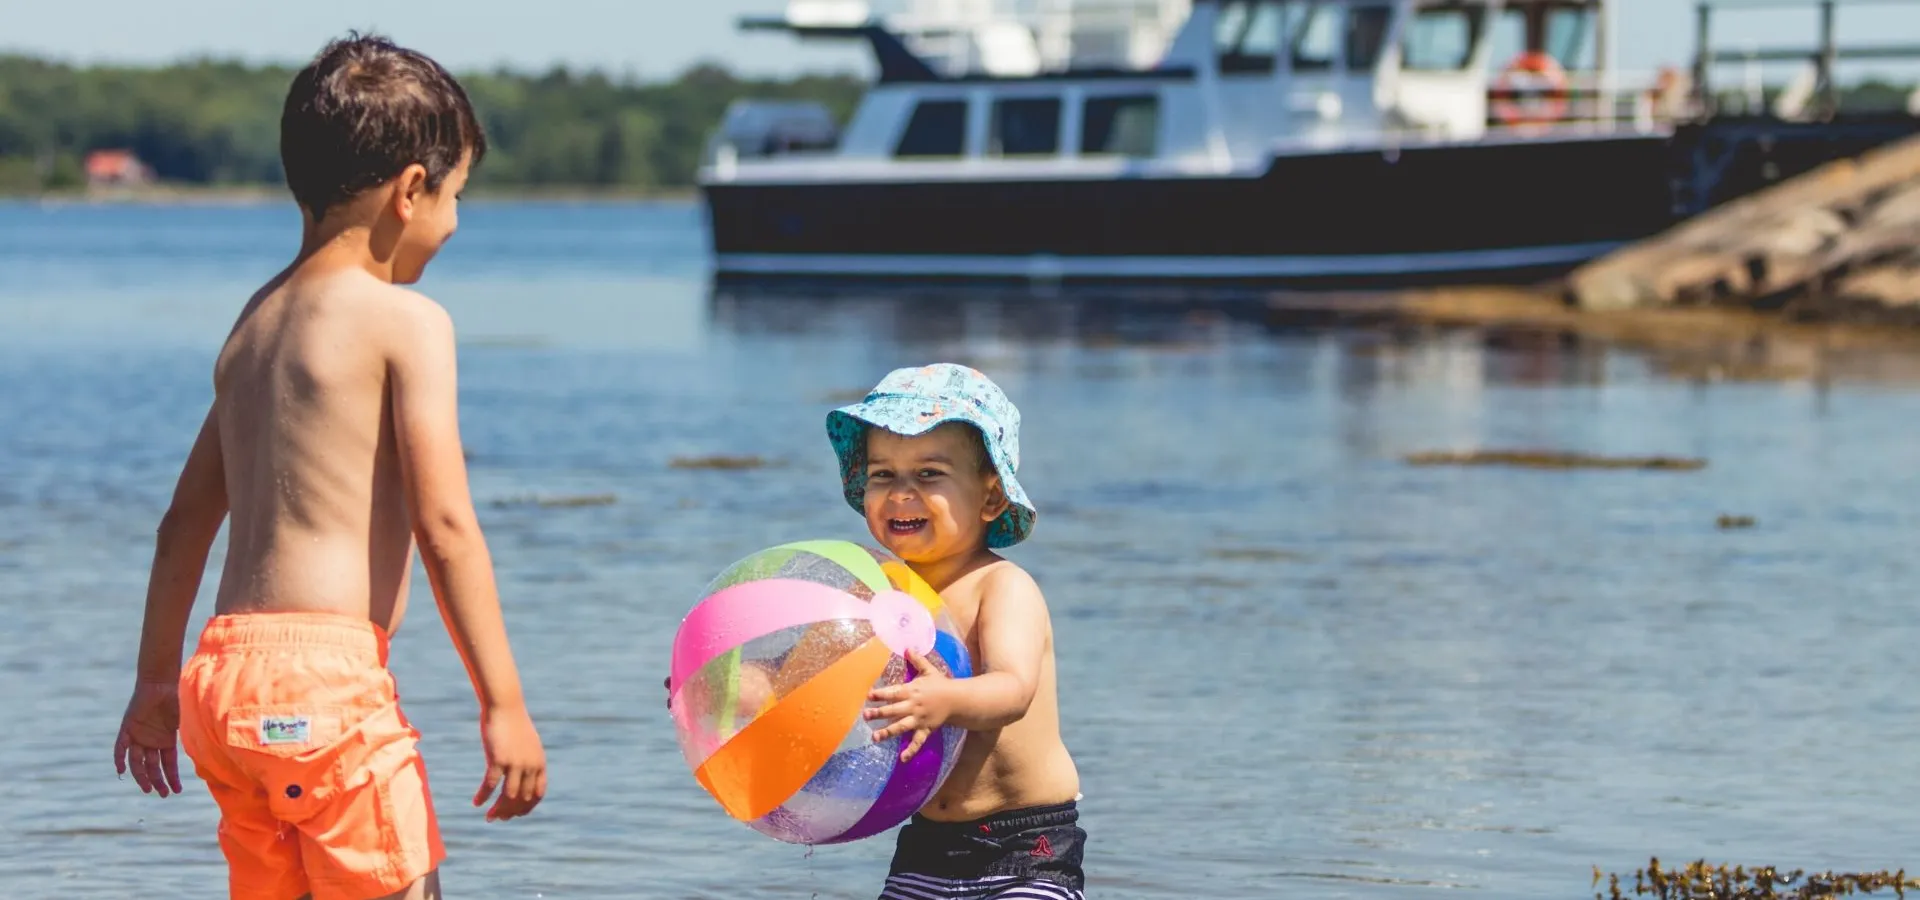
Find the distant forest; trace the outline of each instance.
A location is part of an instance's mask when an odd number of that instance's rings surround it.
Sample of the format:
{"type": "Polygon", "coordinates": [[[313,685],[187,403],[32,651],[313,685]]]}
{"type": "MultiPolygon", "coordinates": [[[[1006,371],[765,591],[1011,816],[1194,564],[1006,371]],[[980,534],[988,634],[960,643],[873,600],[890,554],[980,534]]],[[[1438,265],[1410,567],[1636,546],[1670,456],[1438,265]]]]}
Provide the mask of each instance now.
{"type": "MultiPolygon", "coordinates": [[[[0,194],[76,188],[86,180],[82,162],[91,150],[130,149],[161,182],[201,186],[277,185],[283,183],[277,147],[279,110],[295,69],[209,60],[158,67],[76,67],[28,57],[0,55],[0,194]]],[[[700,65],[668,81],[642,82],[559,68],[538,74],[507,71],[459,73],[489,134],[489,156],[473,181],[476,187],[667,190],[691,185],[705,141],[731,101],[744,96],[822,101],[842,122],[851,112],[864,86],[857,76],[810,76],[787,80],[747,80],[715,65],[700,65]]]]}

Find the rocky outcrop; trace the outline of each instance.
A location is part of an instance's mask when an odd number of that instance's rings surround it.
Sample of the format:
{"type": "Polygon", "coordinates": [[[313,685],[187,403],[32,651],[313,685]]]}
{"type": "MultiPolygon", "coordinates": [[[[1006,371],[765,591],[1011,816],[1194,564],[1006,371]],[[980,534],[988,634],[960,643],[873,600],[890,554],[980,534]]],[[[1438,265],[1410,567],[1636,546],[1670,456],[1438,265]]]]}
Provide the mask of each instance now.
{"type": "Polygon", "coordinates": [[[1675,306],[1727,306],[1778,312],[1794,319],[1897,323],[1920,326],[1920,137],[1888,145],[1856,159],[1838,161],[1781,184],[1713,209],[1660,235],[1590,263],[1568,277],[1568,292],[1574,305],[1596,311],[1675,306]]]}

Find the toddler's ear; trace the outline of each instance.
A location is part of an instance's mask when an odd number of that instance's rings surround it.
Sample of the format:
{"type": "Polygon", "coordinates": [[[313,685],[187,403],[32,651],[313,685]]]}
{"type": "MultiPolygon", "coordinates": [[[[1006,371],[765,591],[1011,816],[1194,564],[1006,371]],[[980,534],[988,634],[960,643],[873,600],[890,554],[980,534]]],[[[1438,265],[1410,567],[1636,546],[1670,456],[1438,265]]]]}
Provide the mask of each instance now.
{"type": "Polygon", "coordinates": [[[1009,505],[1007,497],[999,477],[996,475],[990,478],[989,488],[982,512],[982,519],[986,522],[992,522],[1005,512],[1009,505]]]}

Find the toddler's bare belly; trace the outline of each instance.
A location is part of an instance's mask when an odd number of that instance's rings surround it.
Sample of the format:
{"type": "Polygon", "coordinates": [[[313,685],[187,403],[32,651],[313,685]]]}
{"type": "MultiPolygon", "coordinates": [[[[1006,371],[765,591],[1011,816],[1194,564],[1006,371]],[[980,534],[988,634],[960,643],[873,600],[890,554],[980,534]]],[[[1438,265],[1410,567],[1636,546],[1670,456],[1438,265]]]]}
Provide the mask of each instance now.
{"type": "Polygon", "coordinates": [[[946,822],[967,822],[1005,811],[1065,803],[1076,799],[1080,794],[1077,770],[1064,746],[1051,741],[1052,747],[1035,748],[1025,753],[1004,754],[1003,761],[976,761],[965,750],[949,781],[919,812],[928,819],[946,822]]]}

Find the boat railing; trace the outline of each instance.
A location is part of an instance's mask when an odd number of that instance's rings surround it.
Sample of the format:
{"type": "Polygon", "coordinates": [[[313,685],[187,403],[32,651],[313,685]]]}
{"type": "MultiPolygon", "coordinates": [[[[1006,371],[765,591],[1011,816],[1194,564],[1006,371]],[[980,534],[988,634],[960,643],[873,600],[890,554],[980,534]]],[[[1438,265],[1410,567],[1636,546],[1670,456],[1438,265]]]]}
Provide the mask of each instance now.
{"type": "Polygon", "coordinates": [[[1488,87],[1489,129],[1526,133],[1539,130],[1540,126],[1599,126],[1649,133],[1698,114],[1686,74],[1678,69],[1664,68],[1651,71],[1569,72],[1559,86],[1548,90],[1507,89],[1497,85],[1488,87]]]}
{"type": "Polygon", "coordinates": [[[1696,40],[1692,73],[1693,103],[1702,117],[1716,114],[1720,101],[1711,79],[1717,67],[1736,64],[1752,67],[1763,63],[1804,62],[1802,83],[1793,92],[1799,94],[1789,118],[1830,118],[1840,110],[1840,90],[1835,71],[1841,61],[1895,62],[1920,60],[1920,43],[1889,42],[1841,46],[1836,35],[1840,8],[1915,6],[1912,0],[1716,0],[1700,0],[1696,4],[1696,40]],[[1816,15],[1809,23],[1818,39],[1811,45],[1754,47],[1750,46],[1724,47],[1714,44],[1714,26],[1726,12],[1797,10],[1816,15]]]}
{"type": "Polygon", "coordinates": [[[1533,105],[1521,104],[1521,111],[1535,114],[1503,118],[1493,100],[1510,99],[1497,89],[1489,89],[1489,114],[1480,127],[1463,134],[1446,123],[1411,123],[1389,113],[1377,126],[1324,128],[1277,138],[1266,143],[1271,151],[1283,154],[1310,151],[1341,151],[1376,148],[1388,153],[1399,147],[1441,144],[1588,138],[1613,135],[1645,135],[1669,133],[1677,123],[1694,117],[1684,73],[1666,69],[1648,72],[1572,72],[1543,96],[1535,95],[1533,105]]]}

